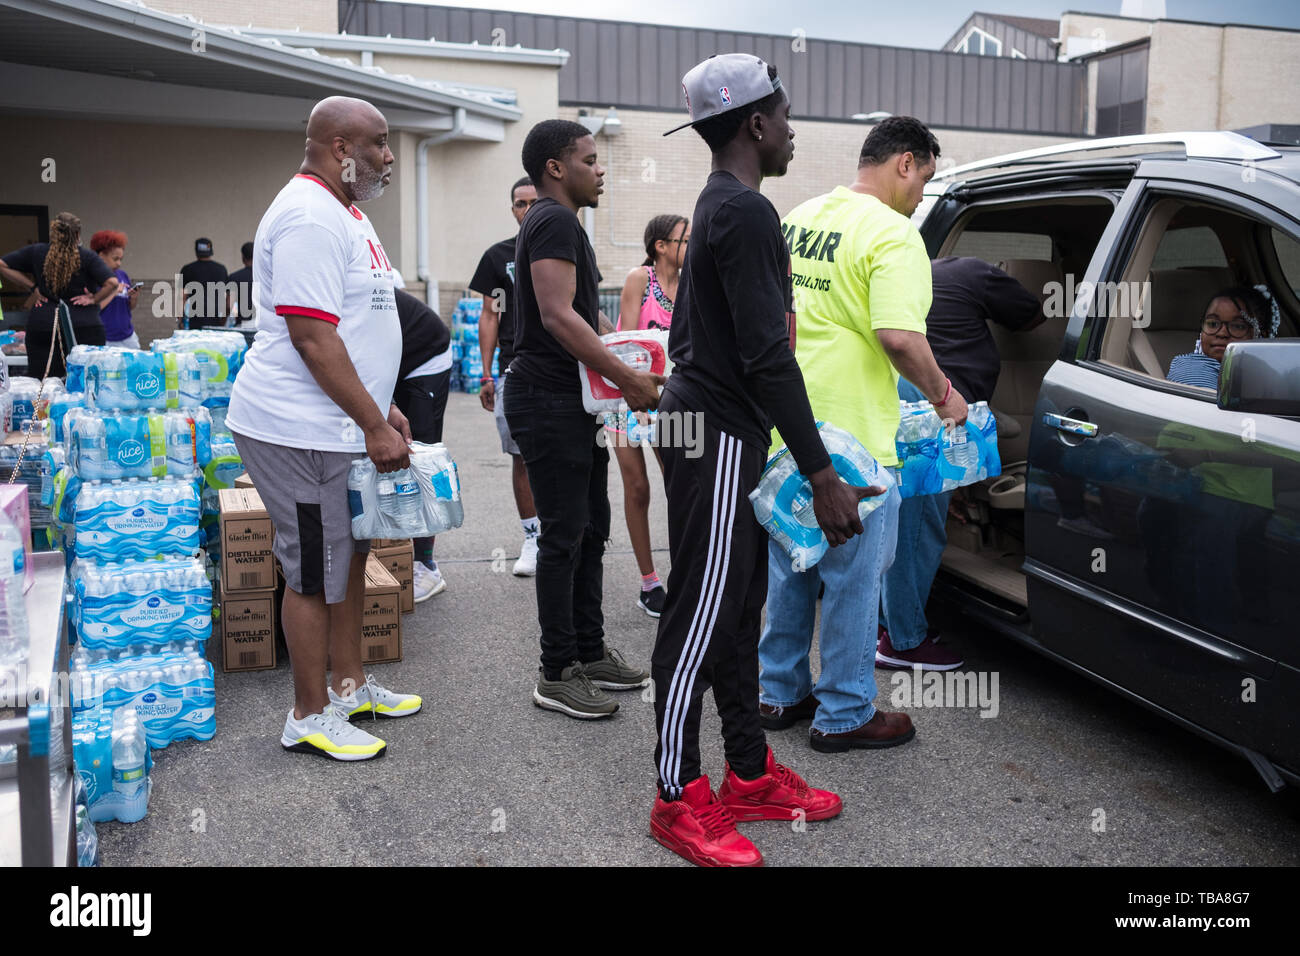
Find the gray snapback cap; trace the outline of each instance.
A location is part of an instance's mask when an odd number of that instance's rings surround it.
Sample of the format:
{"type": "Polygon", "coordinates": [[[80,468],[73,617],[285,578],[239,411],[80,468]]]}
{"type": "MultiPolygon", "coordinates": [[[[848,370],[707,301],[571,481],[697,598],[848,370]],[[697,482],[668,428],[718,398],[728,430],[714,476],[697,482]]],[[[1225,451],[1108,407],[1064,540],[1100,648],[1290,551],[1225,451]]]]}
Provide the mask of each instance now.
{"type": "Polygon", "coordinates": [[[756,55],[733,53],[714,55],[693,67],[683,78],[682,86],[690,116],[689,121],[664,133],[665,136],[702,121],[759,101],[782,87],[780,80],[768,77],[768,65],[756,55]]]}

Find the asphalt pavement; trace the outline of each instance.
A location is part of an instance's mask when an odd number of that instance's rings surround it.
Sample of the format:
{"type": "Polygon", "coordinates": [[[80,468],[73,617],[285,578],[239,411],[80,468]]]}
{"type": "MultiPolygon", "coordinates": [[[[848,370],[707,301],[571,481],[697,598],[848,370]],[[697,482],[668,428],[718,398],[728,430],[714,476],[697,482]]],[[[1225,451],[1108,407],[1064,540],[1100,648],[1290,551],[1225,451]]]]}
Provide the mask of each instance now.
{"type": "MultiPolygon", "coordinates": [[[[210,865],[687,865],[648,836],[648,817],[655,791],[653,705],[642,691],[619,693],[620,711],[611,719],[588,723],[536,708],[531,700],[538,656],[535,581],[509,574],[522,538],[510,491],[509,459],[501,454],[493,422],[474,396],[451,395],[444,438],[458,463],[465,498],[465,525],[440,537],[435,550],[449,588],[403,617],[404,661],[373,668],[381,684],[424,696],[421,714],[376,725],[390,750],[381,760],[349,764],[282,750],[278,738],[293,696],[287,660],[274,671],[216,674],[218,734],[209,742],[182,741],[156,753],[149,813],[141,823],[97,825],[104,866],[210,865]]],[[[838,791],[846,809],[837,819],[814,824],[760,823],[742,825],[772,865],[1294,865],[1300,862],[1300,816],[1295,795],[1272,796],[1247,764],[995,634],[959,626],[944,637],[965,652],[966,671],[998,676],[997,716],[982,717],[980,707],[908,707],[918,730],[915,741],[888,751],[824,755],[809,749],[806,724],[768,735],[777,756],[816,786],[838,791]]],[[[656,624],[634,605],[640,583],[622,517],[622,481],[611,461],[612,536],[605,562],[607,641],[634,662],[648,666],[656,624]]],[[[717,716],[706,696],[701,732],[704,771],[719,785],[723,768],[717,716]]],[[[668,573],[665,507],[661,489],[655,492],[650,520],[660,575],[668,573]]],[[[881,708],[901,689],[891,671],[877,670],[881,708]]]]}

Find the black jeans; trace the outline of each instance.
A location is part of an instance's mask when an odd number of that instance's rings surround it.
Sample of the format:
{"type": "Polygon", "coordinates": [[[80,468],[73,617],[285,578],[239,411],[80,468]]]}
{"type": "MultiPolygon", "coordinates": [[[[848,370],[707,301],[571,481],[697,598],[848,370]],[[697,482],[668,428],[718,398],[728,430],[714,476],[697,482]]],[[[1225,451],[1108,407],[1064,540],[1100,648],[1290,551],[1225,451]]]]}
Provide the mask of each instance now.
{"type": "Polygon", "coordinates": [[[610,532],[610,507],[607,495],[608,451],[596,443],[597,420],[583,409],[579,395],[561,394],[519,380],[518,375],[507,375],[503,398],[506,421],[523,457],[541,525],[536,580],[542,666],[547,680],[558,679],[561,671],[575,660],[588,662],[604,657],[602,600],[604,548],[610,532]]]}
{"type": "MultiPolygon", "coordinates": [[[[45,375],[46,364],[53,346],[53,327],[43,328],[27,328],[25,337],[29,376],[39,379],[45,375]]],[[[95,325],[74,326],[73,332],[79,345],[106,345],[105,331],[102,323],[95,325]]],[[[66,373],[63,355],[56,349],[49,367],[50,377],[63,377],[66,373]]],[[[61,351],[65,354],[71,347],[64,338],[61,351]]]]}

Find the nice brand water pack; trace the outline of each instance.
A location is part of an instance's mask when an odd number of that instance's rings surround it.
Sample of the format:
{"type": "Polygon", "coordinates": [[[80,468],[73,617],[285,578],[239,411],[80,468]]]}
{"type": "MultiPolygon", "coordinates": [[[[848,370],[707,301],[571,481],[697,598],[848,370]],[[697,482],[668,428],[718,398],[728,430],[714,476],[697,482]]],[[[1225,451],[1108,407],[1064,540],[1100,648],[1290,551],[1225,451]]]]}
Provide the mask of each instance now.
{"type": "Polygon", "coordinates": [[[110,411],[130,411],[195,408],[202,404],[200,368],[195,356],[188,353],[159,353],[117,348],[107,348],[90,354],[86,359],[85,406],[110,411]]]}
{"type": "Polygon", "coordinates": [[[70,468],[81,480],[104,480],[172,476],[191,477],[196,469],[205,467],[211,462],[211,419],[206,408],[184,411],[109,413],[91,409],[71,410],[65,422],[67,459],[70,468]]]}

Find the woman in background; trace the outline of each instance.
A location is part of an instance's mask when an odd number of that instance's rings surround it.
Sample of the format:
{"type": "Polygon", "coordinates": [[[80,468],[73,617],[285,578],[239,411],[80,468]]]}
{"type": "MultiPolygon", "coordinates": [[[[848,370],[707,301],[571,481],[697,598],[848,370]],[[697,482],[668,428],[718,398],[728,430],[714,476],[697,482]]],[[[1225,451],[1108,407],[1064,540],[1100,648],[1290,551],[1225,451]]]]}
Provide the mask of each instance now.
{"type": "MultiPolygon", "coordinates": [[[[630,271],[624,283],[620,301],[619,331],[670,328],[672,311],[690,232],[688,219],[679,215],[667,214],[654,217],[647,226],[644,235],[646,258],[642,265],[630,271]]],[[[619,419],[606,424],[617,439],[612,441],[624,485],[624,511],[629,534],[641,576],[641,584],[637,603],[650,617],[659,618],[667,595],[654,568],[648,518],[650,489],[641,442],[617,438],[628,433],[630,421],[625,411],[618,414],[619,419]]],[[[640,432],[648,420],[643,418],[640,432]]]]}
{"type": "Polygon", "coordinates": [[[121,267],[127,243],[126,233],[113,230],[102,230],[91,236],[90,247],[112,271],[119,283],[116,293],[104,302],[100,310],[107,344],[134,349],[140,348],[139,339],[133,328],[132,313],[138,298],[138,287],[133,287],[128,275],[121,267]]]}
{"type": "Polygon", "coordinates": [[[106,340],[99,307],[117,292],[118,280],[102,259],[89,249],[79,245],[82,223],[75,215],[63,211],[50,225],[50,242],[30,244],[0,258],[0,280],[24,291],[36,290],[38,300],[29,313],[25,338],[29,375],[38,379],[47,375],[62,377],[65,373],[63,355],[73,344],[66,342],[51,355],[58,302],[63,300],[69,308],[74,335],[79,344],[104,345],[106,340]]]}

